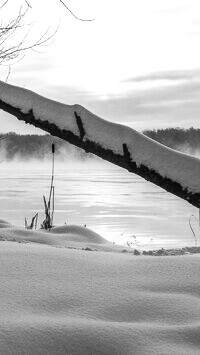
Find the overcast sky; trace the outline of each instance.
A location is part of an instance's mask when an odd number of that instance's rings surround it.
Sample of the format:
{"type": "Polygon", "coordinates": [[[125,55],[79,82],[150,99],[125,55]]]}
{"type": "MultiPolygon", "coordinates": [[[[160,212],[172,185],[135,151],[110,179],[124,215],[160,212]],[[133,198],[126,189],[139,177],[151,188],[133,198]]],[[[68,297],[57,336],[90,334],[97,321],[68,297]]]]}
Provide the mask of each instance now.
{"type": "MultiPolygon", "coordinates": [[[[63,6],[58,0],[33,0],[27,21],[35,21],[33,25],[29,40],[34,40],[50,26],[50,33],[54,31],[60,21],[59,28],[51,45],[39,49],[39,53],[31,51],[18,63],[12,66],[8,82],[17,85],[27,88],[48,97],[68,104],[79,103],[103,118],[128,125],[138,130],[151,129],[161,127],[199,127],[200,101],[200,0],[192,0],[76,0],[66,1],[67,6],[78,16],[87,19],[95,19],[90,22],[77,21],[63,6]]],[[[16,118],[6,115],[0,111],[1,132],[13,131],[22,133],[36,133],[35,129],[18,121],[16,118]]],[[[1,71],[1,80],[5,80],[8,68],[4,67],[1,71]]],[[[15,6],[21,2],[16,0],[15,6]]],[[[14,14],[14,7],[10,13],[14,14]]]]}

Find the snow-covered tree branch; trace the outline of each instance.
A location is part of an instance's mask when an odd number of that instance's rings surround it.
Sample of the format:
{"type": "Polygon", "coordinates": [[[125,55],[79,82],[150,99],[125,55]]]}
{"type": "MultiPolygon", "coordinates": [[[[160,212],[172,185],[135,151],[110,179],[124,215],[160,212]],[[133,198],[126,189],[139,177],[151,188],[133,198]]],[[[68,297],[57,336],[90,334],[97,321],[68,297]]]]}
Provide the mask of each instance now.
{"type": "Polygon", "coordinates": [[[184,199],[196,207],[200,208],[200,161],[198,158],[184,154],[166,147],[162,145],[126,126],[115,124],[100,118],[79,105],[67,105],[48,99],[28,90],[0,82],[0,109],[1,109],[15,116],[19,119],[38,127],[79,147],[100,157],[124,168],[131,172],[139,175],[147,180],[184,199]]]}

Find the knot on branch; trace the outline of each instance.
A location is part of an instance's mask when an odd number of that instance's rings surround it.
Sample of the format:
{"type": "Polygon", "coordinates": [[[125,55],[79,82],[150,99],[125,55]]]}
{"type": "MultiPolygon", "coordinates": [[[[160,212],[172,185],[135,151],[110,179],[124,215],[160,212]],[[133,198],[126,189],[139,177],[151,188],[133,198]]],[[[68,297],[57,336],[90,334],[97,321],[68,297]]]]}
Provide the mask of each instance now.
{"type": "Polygon", "coordinates": [[[80,135],[81,140],[83,140],[84,136],[85,136],[85,132],[81,118],[76,112],[75,110],[74,113],[76,120],[77,125],[79,129],[80,135]]]}
{"type": "Polygon", "coordinates": [[[129,151],[126,143],[123,143],[123,152],[125,161],[129,163],[131,162],[131,158],[130,153],[129,151]]]}

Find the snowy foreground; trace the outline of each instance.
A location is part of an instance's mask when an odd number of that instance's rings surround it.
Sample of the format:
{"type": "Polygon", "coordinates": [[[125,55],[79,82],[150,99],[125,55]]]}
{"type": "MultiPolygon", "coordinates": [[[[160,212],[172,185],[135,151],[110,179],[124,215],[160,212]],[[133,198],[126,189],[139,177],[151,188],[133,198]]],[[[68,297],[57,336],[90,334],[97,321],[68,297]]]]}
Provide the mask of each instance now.
{"type": "Polygon", "coordinates": [[[1,245],[0,252],[0,311],[1,317],[0,334],[1,354],[109,354],[139,354],[143,355],[148,354],[199,354],[200,340],[200,298],[199,275],[199,257],[195,256],[154,257],[134,256],[128,253],[122,253],[120,248],[114,246],[86,228],[65,226],[56,228],[53,233],[35,232],[13,227],[7,223],[1,221],[0,226],[1,245]]]}

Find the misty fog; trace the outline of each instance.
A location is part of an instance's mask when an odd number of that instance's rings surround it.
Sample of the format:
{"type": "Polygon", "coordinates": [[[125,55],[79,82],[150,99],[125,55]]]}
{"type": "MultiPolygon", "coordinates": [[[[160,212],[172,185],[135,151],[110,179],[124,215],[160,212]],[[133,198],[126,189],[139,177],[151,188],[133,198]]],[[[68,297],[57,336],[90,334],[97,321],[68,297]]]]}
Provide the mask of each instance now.
{"type": "Polygon", "coordinates": [[[94,159],[93,155],[89,153],[86,154],[83,150],[68,143],[56,137],[52,137],[51,135],[21,135],[14,133],[10,133],[6,134],[0,134],[0,160],[6,162],[23,161],[21,162],[43,161],[41,162],[48,161],[51,157],[51,146],[53,142],[55,145],[55,155],[56,161],[61,162],[66,160],[75,161],[82,161],[94,159]]]}
{"type": "MultiPolygon", "coordinates": [[[[55,153],[55,157],[57,162],[69,161],[74,162],[94,161],[99,160],[97,157],[90,153],[86,153],[81,149],[70,144],[56,137],[47,134],[45,135],[20,135],[12,132],[7,134],[0,134],[0,160],[6,162],[22,161],[27,163],[40,160],[38,161],[44,162],[51,159],[51,144],[54,143],[56,148],[55,153]]],[[[196,129],[192,128],[188,129],[176,128],[166,128],[168,129],[163,129],[144,131],[143,133],[153,139],[169,147],[183,152],[187,154],[194,155],[200,158],[200,129],[196,129]]]]}

